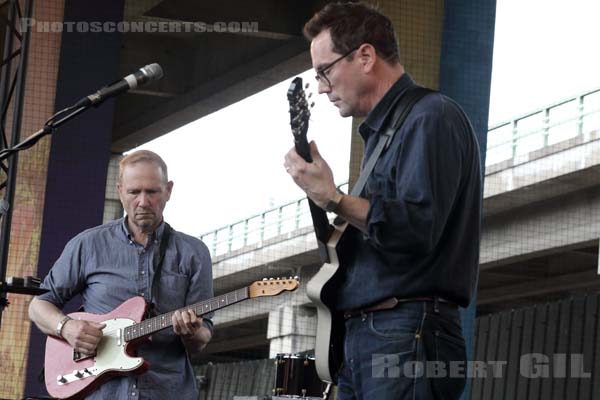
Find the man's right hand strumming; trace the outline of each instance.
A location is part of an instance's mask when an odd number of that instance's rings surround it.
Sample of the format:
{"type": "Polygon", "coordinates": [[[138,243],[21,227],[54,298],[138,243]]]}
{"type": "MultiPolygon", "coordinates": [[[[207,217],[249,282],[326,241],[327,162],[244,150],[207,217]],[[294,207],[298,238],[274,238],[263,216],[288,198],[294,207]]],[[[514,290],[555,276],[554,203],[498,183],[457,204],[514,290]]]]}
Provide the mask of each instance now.
{"type": "Polygon", "coordinates": [[[102,330],[106,325],[90,321],[71,319],[65,316],[60,309],[50,302],[33,297],[29,307],[29,316],[39,329],[46,334],[62,338],[68,342],[76,351],[87,354],[92,354],[98,345],[102,337],[102,330]]]}
{"type": "Polygon", "coordinates": [[[67,341],[74,349],[76,351],[87,354],[93,354],[103,336],[102,329],[106,326],[105,324],[81,320],[69,319],[71,320],[66,321],[62,329],[61,335],[63,339],[67,341]]]}

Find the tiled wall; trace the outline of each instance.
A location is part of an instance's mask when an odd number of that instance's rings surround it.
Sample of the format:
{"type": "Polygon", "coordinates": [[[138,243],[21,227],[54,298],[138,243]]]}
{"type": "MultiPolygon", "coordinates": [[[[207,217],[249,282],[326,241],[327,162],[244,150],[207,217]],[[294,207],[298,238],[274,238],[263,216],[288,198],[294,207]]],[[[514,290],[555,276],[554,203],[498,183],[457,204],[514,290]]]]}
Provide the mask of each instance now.
{"type": "MultiPolygon", "coordinates": [[[[39,250],[50,138],[46,137],[30,149],[20,152],[17,173],[17,192],[12,206],[13,212],[7,276],[19,276],[36,275],[39,250]]],[[[53,114],[60,48],[61,33],[36,32],[34,28],[31,36],[21,134],[22,140],[42,127],[46,119],[53,114]]],[[[0,363],[2,370],[0,377],[0,398],[22,398],[24,389],[26,361],[28,356],[30,323],[26,314],[31,296],[8,294],[10,305],[2,316],[2,324],[0,330],[0,363]]],[[[36,2],[32,17],[37,20],[62,21],[64,4],[62,0],[45,0],[41,2],[36,2]]],[[[10,118],[6,126],[10,130],[11,124],[10,118]]]]}

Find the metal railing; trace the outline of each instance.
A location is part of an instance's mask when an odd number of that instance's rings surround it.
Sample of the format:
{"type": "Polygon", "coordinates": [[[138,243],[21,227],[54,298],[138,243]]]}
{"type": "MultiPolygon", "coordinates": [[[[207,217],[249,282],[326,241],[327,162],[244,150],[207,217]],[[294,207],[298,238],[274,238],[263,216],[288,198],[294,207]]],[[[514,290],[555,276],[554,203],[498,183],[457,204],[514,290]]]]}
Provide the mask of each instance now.
{"type": "Polygon", "coordinates": [[[587,134],[600,129],[600,87],[580,94],[493,126],[488,129],[487,144],[486,167],[510,159],[515,159],[520,156],[578,136],[587,134]]]}
{"type": "MultiPolygon", "coordinates": [[[[213,257],[219,255],[228,253],[252,245],[260,248],[264,242],[275,237],[292,233],[306,227],[312,227],[312,220],[306,196],[302,198],[267,210],[260,213],[201,235],[200,238],[209,248],[213,257]]],[[[344,192],[348,193],[348,181],[337,186],[344,192]]]]}
{"type": "MultiPolygon", "coordinates": [[[[486,167],[511,159],[515,159],[521,155],[600,129],[600,87],[561,101],[488,128],[486,167]]],[[[224,254],[249,246],[261,247],[266,240],[293,232],[313,225],[306,197],[266,210],[261,213],[201,235],[200,237],[208,246],[213,257],[224,254]]],[[[348,192],[348,182],[338,185],[344,192],[348,192]]]]}

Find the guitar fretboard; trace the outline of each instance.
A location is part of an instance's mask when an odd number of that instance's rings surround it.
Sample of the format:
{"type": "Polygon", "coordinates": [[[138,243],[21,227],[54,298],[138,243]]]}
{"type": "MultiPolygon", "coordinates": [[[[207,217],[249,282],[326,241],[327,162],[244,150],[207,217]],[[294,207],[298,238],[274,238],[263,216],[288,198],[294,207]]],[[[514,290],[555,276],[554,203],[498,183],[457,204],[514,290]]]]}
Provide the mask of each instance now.
{"type": "MultiPolygon", "coordinates": [[[[242,288],[211,299],[181,308],[177,311],[192,310],[199,316],[242,301],[249,297],[249,292],[248,287],[242,288]]],[[[147,336],[161,330],[172,326],[172,317],[175,311],[172,311],[167,313],[141,321],[141,322],[125,328],[123,334],[126,342],[147,336]]]]}

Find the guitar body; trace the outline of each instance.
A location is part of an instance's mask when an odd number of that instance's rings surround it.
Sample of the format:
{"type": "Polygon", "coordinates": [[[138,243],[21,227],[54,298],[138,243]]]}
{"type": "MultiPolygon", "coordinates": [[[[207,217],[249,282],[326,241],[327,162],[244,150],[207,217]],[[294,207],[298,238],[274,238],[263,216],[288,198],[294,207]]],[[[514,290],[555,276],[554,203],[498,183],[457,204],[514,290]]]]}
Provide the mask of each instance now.
{"type": "Polygon", "coordinates": [[[136,343],[120,340],[119,335],[123,328],[139,323],[145,314],[146,302],[142,297],[135,297],[126,301],[109,313],[102,315],[80,312],[69,314],[70,318],[90,321],[107,324],[103,331],[103,337],[96,351],[96,356],[74,361],[73,357],[74,353],[72,347],[65,341],[49,335],[46,342],[45,363],[45,381],[48,392],[51,396],[62,399],[69,398],[82,398],[94,390],[106,380],[117,375],[125,375],[133,372],[140,373],[144,372],[149,366],[142,358],[132,356],[136,347],[141,341],[136,343]]]}
{"type": "Polygon", "coordinates": [[[75,353],[70,345],[64,340],[49,336],[46,343],[45,364],[45,381],[48,394],[60,399],[81,399],[111,377],[145,372],[150,365],[142,358],[134,356],[136,347],[147,341],[152,334],[172,326],[172,314],[177,311],[192,311],[199,316],[251,298],[277,295],[283,292],[296,290],[299,285],[298,277],[291,278],[272,278],[254,282],[249,286],[194,304],[141,321],[146,311],[146,301],[141,297],[134,297],[124,302],[108,314],[100,315],[81,312],[69,314],[71,318],[107,324],[103,331],[103,336],[94,355],[82,355],[75,353]]]}
{"type": "Polygon", "coordinates": [[[317,332],[315,350],[315,364],[318,375],[323,380],[328,382],[337,383],[337,376],[343,360],[343,345],[345,333],[345,323],[342,313],[334,311],[332,295],[336,293],[336,289],[339,283],[341,271],[340,266],[340,261],[337,254],[337,249],[347,224],[335,228],[327,245],[330,262],[324,264],[315,275],[307,284],[307,294],[310,300],[317,306],[317,332]]]}

